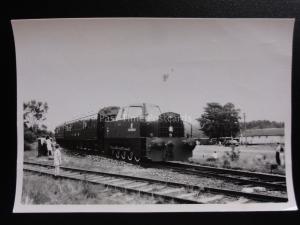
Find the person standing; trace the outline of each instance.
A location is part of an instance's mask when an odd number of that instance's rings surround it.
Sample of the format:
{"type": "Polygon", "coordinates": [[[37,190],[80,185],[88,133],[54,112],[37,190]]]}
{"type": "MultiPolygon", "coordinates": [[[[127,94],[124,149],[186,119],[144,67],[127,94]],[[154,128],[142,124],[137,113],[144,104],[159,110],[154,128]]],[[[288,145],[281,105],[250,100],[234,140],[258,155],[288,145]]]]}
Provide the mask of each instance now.
{"type": "Polygon", "coordinates": [[[54,139],[50,138],[51,142],[51,147],[52,151],[51,149],[52,156],[55,150],[56,143],[54,139]]]}
{"type": "Polygon", "coordinates": [[[276,162],[279,167],[281,165],[280,152],[282,147],[280,143],[277,143],[276,151],[275,156],[276,162]]]}
{"type": "Polygon", "coordinates": [[[47,153],[48,156],[52,155],[52,143],[48,135],[46,138],[47,153]]]}
{"type": "Polygon", "coordinates": [[[60,166],[62,161],[61,156],[61,152],[58,144],[55,145],[54,158],[54,162],[55,172],[55,176],[58,176],[60,172],[60,166]]]}
{"type": "Polygon", "coordinates": [[[43,149],[44,150],[43,148],[44,146],[43,147],[44,143],[44,138],[40,137],[38,139],[38,153],[37,157],[39,157],[43,155],[44,155],[43,149]]]}
{"type": "Polygon", "coordinates": [[[284,146],[285,145],[281,144],[280,153],[280,157],[281,165],[284,166],[285,166],[285,159],[284,146]]]}

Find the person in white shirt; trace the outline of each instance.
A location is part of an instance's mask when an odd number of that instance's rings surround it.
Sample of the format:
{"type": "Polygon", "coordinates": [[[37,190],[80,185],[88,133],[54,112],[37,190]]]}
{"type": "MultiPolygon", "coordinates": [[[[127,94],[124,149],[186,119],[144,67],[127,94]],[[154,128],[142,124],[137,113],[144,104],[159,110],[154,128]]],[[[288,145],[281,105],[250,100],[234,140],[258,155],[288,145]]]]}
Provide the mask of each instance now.
{"type": "Polygon", "coordinates": [[[52,155],[52,143],[48,135],[46,138],[47,151],[47,155],[49,156],[52,155]]]}
{"type": "Polygon", "coordinates": [[[54,162],[55,172],[55,176],[58,176],[60,172],[60,166],[62,162],[61,153],[60,149],[58,144],[55,145],[54,158],[54,162]]]}

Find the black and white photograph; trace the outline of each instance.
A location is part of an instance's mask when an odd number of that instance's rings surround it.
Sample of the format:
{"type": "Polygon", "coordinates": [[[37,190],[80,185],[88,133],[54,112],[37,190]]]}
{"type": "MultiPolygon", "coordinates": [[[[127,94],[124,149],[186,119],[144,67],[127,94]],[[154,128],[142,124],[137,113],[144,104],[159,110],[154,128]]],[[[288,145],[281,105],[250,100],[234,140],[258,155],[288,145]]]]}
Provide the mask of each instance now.
{"type": "Polygon", "coordinates": [[[14,212],[178,212],[296,210],[292,176],[291,131],[291,80],[294,19],[242,18],[73,18],[29,19],[11,21],[16,52],[17,88],[17,134],[18,144],[17,167],[17,183],[14,207],[14,212]]]}

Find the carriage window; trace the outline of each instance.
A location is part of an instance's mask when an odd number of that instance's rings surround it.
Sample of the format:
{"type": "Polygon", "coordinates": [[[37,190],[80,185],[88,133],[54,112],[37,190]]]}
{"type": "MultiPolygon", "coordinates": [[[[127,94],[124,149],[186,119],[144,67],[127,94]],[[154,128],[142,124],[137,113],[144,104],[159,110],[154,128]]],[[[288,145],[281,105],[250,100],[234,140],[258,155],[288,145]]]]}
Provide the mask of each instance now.
{"type": "Polygon", "coordinates": [[[88,128],[87,127],[87,122],[85,121],[82,122],[83,128],[84,129],[88,128]]]}
{"type": "Polygon", "coordinates": [[[91,118],[88,122],[88,127],[91,128],[92,126],[92,122],[91,118]]]}
{"type": "Polygon", "coordinates": [[[71,125],[66,125],[65,129],[67,130],[65,131],[71,131],[71,125]]]}
{"type": "Polygon", "coordinates": [[[92,128],[96,128],[96,123],[97,125],[96,121],[97,122],[96,120],[92,120],[92,128]]]}

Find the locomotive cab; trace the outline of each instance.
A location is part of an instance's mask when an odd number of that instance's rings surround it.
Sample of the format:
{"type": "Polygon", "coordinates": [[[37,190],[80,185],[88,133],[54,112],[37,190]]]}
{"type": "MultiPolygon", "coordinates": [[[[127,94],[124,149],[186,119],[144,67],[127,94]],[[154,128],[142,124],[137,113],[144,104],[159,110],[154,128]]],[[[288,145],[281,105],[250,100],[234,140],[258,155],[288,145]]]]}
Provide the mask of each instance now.
{"type": "Polygon", "coordinates": [[[121,158],[130,161],[134,161],[139,162],[146,154],[146,141],[145,136],[154,136],[157,131],[157,126],[153,125],[153,120],[157,119],[160,113],[160,110],[158,106],[149,104],[142,103],[144,104],[135,104],[123,107],[119,111],[115,119],[116,120],[109,121],[105,123],[104,136],[107,151],[117,159],[121,158]],[[152,113],[156,111],[156,114],[152,113]],[[148,127],[149,129],[145,129],[148,127]]]}

